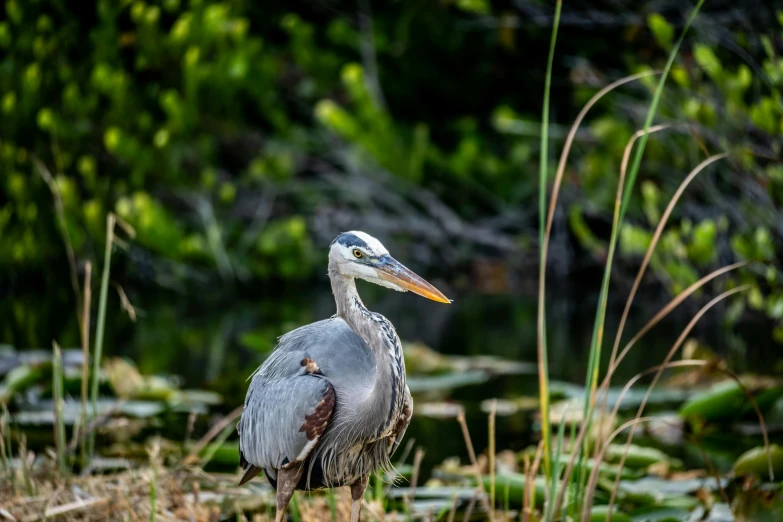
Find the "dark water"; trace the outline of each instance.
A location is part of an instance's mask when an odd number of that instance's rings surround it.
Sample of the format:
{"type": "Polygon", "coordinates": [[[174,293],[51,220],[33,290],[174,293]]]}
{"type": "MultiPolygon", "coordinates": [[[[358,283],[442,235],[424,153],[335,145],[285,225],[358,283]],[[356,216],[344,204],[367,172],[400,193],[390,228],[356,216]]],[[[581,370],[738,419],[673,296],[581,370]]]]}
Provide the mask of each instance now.
{"type": "MultiPolygon", "coordinates": [[[[109,299],[105,354],[125,356],[135,361],[142,373],[180,376],[185,387],[206,388],[220,392],[226,400],[220,409],[228,411],[243,402],[248,377],[273,347],[278,336],[298,326],[333,315],[335,306],[326,279],[311,284],[247,288],[212,286],[190,294],[167,292],[159,289],[127,290],[139,316],[134,324],[120,308],[116,292],[109,299]]],[[[401,294],[361,283],[359,288],[366,305],[393,321],[403,341],[420,341],[442,353],[460,355],[494,355],[517,361],[536,362],[536,297],[532,291],[498,295],[474,292],[467,285],[453,286],[433,280],[455,303],[444,306],[410,294],[401,294]]],[[[598,277],[594,284],[574,279],[549,287],[548,336],[550,351],[550,378],[575,383],[583,382],[596,305],[598,277]]],[[[53,338],[65,346],[78,345],[78,331],[72,310],[56,304],[68,302],[68,286],[64,286],[45,299],[33,292],[2,300],[0,308],[4,320],[2,341],[21,348],[46,347],[53,338]]],[[[478,453],[487,446],[487,415],[479,408],[483,399],[537,396],[536,375],[494,377],[491,381],[415,398],[417,402],[442,399],[465,405],[472,437],[478,453]]],[[[693,335],[728,359],[735,371],[770,368],[770,349],[756,325],[744,325],[734,334],[721,323],[721,307],[706,316],[693,335]]],[[[614,382],[621,383],[643,370],[659,363],[697,307],[686,304],[643,339],[627,358],[614,382]]],[[[426,449],[425,469],[452,455],[466,457],[464,442],[455,420],[415,416],[407,435],[426,449]]],[[[498,448],[522,449],[533,440],[533,422],[529,414],[498,418],[498,448]]],[[[623,339],[628,340],[667,300],[666,296],[642,294],[633,310],[623,339]]],[[[623,301],[619,298],[610,300],[604,351],[608,357],[623,301]]],[[[626,292],[621,289],[613,292],[619,296],[626,292]]]]}

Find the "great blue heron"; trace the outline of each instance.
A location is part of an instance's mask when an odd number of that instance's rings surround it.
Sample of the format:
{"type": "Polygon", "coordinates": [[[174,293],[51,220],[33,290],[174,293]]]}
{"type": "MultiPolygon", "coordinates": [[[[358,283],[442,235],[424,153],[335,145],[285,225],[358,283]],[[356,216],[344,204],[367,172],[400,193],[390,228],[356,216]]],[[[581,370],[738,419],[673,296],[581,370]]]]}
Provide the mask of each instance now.
{"type": "Polygon", "coordinates": [[[330,245],[328,271],[337,307],[336,316],[297,329],[281,337],[277,348],[253,375],[238,428],[240,435],[240,463],[245,471],[239,485],[250,480],[263,470],[277,492],[276,521],[281,522],[294,491],[350,485],[352,501],[351,522],[358,522],[363,497],[371,472],[390,469],[390,458],[401,442],[412,415],[413,403],[406,382],[405,366],[400,341],[392,324],[384,316],[367,310],[358,295],[354,279],[359,278],[399,291],[411,291],[437,302],[450,303],[441,292],[393,258],[379,241],[363,232],[355,231],[340,234],[330,245]]]}

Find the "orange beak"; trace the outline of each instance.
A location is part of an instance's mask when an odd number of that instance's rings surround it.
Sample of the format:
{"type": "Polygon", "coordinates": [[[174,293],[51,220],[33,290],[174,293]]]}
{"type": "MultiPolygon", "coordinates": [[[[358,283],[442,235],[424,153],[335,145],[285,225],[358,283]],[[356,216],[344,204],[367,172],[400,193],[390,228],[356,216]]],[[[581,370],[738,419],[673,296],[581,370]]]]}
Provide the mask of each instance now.
{"type": "Polygon", "coordinates": [[[384,256],[381,260],[380,264],[374,266],[377,270],[380,277],[385,280],[393,283],[407,290],[434,301],[448,304],[452,302],[432,285],[409,269],[390,256],[384,256]]]}

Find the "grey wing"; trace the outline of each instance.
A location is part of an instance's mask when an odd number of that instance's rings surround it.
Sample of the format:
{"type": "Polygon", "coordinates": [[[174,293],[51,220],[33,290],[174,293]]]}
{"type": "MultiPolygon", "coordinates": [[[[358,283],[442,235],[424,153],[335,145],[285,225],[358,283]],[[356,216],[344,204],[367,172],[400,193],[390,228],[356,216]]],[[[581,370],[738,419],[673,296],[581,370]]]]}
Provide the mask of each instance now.
{"type": "Polygon", "coordinates": [[[336,398],[350,399],[351,392],[372,384],[375,374],[374,362],[365,344],[342,319],[334,318],[301,327],[283,336],[275,350],[254,374],[246,397],[244,410],[238,426],[240,437],[240,463],[247,471],[245,481],[251,479],[259,470],[253,468],[279,468],[303,461],[314,448],[332,419],[336,398]]]}
{"type": "Polygon", "coordinates": [[[307,373],[300,373],[292,376],[269,379],[257,374],[251,382],[238,428],[240,436],[240,455],[244,466],[248,463],[258,468],[287,468],[305,460],[325,431],[332,416],[336,399],[334,388],[325,378],[307,373]]]}
{"type": "Polygon", "coordinates": [[[317,365],[321,373],[334,385],[338,395],[344,392],[350,392],[373,386],[376,371],[374,358],[371,351],[364,341],[340,318],[332,318],[307,325],[292,331],[281,337],[277,348],[255,373],[271,378],[292,375],[300,370],[300,361],[305,357],[313,360],[317,365]]]}

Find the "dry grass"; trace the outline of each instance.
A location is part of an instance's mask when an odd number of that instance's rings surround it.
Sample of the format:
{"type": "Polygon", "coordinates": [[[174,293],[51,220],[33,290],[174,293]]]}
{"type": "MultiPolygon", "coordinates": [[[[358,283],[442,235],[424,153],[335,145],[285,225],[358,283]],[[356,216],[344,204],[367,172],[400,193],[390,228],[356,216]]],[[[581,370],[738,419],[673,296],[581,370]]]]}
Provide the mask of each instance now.
{"type": "MultiPolygon", "coordinates": [[[[30,479],[34,494],[29,496],[26,491],[13,488],[10,481],[4,481],[0,489],[0,503],[5,511],[0,518],[22,521],[42,520],[57,516],[57,520],[150,520],[152,516],[151,485],[156,482],[155,516],[159,520],[194,520],[198,521],[219,520],[221,513],[220,506],[214,503],[200,502],[192,490],[195,477],[191,472],[158,470],[149,467],[110,475],[64,478],[53,470],[43,467],[31,474],[30,479]],[[187,483],[191,484],[191,491],[186,490],[187,483]]],[[[23,470],[15,470],[18,475],[16,482],[22,479],[23,470]]]]}
{"type": "MultiPolygon", "coordinates": [[[[95,475],[84,477],[64,477],[57,472],[55,460],[47,461],[33,470],[16,468],[14,480],[0,480],[0,520],[30,521],[45,520],[91,521],[106,520],[140,521],[154,520],[158,521],[181,520],[204,522],[223,520],[248,520],[259,521],[274,520],[274,492],[267,486],[236,487],[238,475],[228,474],[208,474],[197,468],[167,469],[152,462],[145,467],[107,475],[95,475]],[[23,486],[29,480],[32,494],[23,486]]],[[[297,514],[290,519],[304,522],[334,521],[329,495],[322,492],[310,494],[298,493],[297,514]]],[[[385,512],[380,500],[365,501],[362,519],[367,521],[400,519],[402,515],[385,512]]],[[[334,492],[336,521],[350,519],[351,500],[348,488],[340,488],[334,492]]]]}

